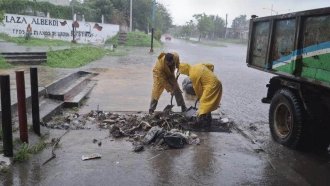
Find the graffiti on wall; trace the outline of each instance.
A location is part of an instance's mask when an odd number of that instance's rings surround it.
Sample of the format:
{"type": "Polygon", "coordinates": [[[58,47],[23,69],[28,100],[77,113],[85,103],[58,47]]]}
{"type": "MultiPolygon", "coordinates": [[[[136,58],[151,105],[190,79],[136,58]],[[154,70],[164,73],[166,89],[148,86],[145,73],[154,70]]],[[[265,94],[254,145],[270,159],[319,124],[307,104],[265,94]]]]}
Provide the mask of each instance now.
{"type": "Polygon", "coordinates": [[[33,29],[29,30],[31,37],[40,38],[56,39],[70,41],[74,38],[78,43],[104,43],[106,39],[110,38],[114,36],[118,33],[119,29],[119,25],[107,24],[88,22],[57,19],[41,17],[21,15],[11,14],[5,14],[3,24],[0,24],[0,32],[5,33],[13,37],[24,37],[27,33],[27,29],[28,25],[33,29]]]}

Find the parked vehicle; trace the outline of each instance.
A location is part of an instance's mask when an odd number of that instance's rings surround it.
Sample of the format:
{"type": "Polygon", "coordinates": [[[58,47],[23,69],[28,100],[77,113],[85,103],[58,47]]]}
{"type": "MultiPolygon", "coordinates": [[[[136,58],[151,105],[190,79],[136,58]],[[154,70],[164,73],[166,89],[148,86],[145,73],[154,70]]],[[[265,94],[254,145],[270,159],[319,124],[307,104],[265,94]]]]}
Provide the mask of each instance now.
{"type": "Polygon", "coordinates": [[[277,75],[269,80],[267,96],[261,100],[264,103],[270,103],[269,116],[269,122],[271,134],[274,140],[284,145],[294,148],[317,147],[324,149],[329,146],[330,138],[330,134],[329,130],[330,126],[330,7],[291,13],[280,15],[258,18],[254,15],[250,21],[249,40],[247,54],[247,65],[252,68],[271,73],[277,75]]]}

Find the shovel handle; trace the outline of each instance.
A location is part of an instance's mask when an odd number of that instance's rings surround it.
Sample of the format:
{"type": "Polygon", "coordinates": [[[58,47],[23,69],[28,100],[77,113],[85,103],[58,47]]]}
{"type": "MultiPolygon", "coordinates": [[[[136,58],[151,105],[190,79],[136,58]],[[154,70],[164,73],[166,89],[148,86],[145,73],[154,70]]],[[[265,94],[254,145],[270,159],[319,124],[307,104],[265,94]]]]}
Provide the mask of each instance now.
{"type": "Polygon", "coordinates": [[[193,107],[198,108],[196,107],[199,100],[198,98],[195,102],[195,106],[193,107]]]}
{"type": "MultiPolygon", "coordinates": [[[[171,94],[171,101],[170,102],[172,106],[173,104],[173,96],[175,95],[171,94]]],[[[180,73],[178,73],[176,77],[176,79],[177,81],[180,75],[180,73]]]]}
{"type": "Polygon", "coordinates": [[[173,95],[171,95],[171,101],[170,102],[172,106],[173,104],[172,105],[173,100],[173,95]]]}

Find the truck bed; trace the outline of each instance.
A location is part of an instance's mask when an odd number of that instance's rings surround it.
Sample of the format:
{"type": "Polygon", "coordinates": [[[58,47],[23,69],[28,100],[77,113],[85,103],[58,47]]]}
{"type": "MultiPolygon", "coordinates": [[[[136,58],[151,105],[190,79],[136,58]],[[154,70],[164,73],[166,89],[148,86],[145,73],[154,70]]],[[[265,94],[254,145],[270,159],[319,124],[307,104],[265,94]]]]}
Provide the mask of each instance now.
{"type": "Polygon", "coordinates": [[[247,66],[271,73],[319,85],[330,88],[330,7],[317,9],[280,15],[250,19],[250,27],[247,60],[247,66]]]}

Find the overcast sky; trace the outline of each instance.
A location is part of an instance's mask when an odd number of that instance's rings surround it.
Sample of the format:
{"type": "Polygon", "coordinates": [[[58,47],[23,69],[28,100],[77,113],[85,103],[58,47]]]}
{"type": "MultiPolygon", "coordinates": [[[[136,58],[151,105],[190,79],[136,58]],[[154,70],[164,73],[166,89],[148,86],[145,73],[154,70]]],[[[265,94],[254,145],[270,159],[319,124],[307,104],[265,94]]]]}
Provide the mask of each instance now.
{"type": "Polygon", "coordinates": [[[247,15],[247,18],[254,14],[260,17],[269,15],[278,13],[279,14],[304,10],[326,7],[330,7],[330,0],[156,0],[156,2],[165,5],[169,11],[173,19],[173,24],[178,25],[183,25],[190,20],[194,20],[193,15],[196,14],[205,13],[208,15],[218,15],[225,19],[227,13],[228,15],[228,27],[231,27],[232,20],[236,17],[240,15],[247,15]]]}

